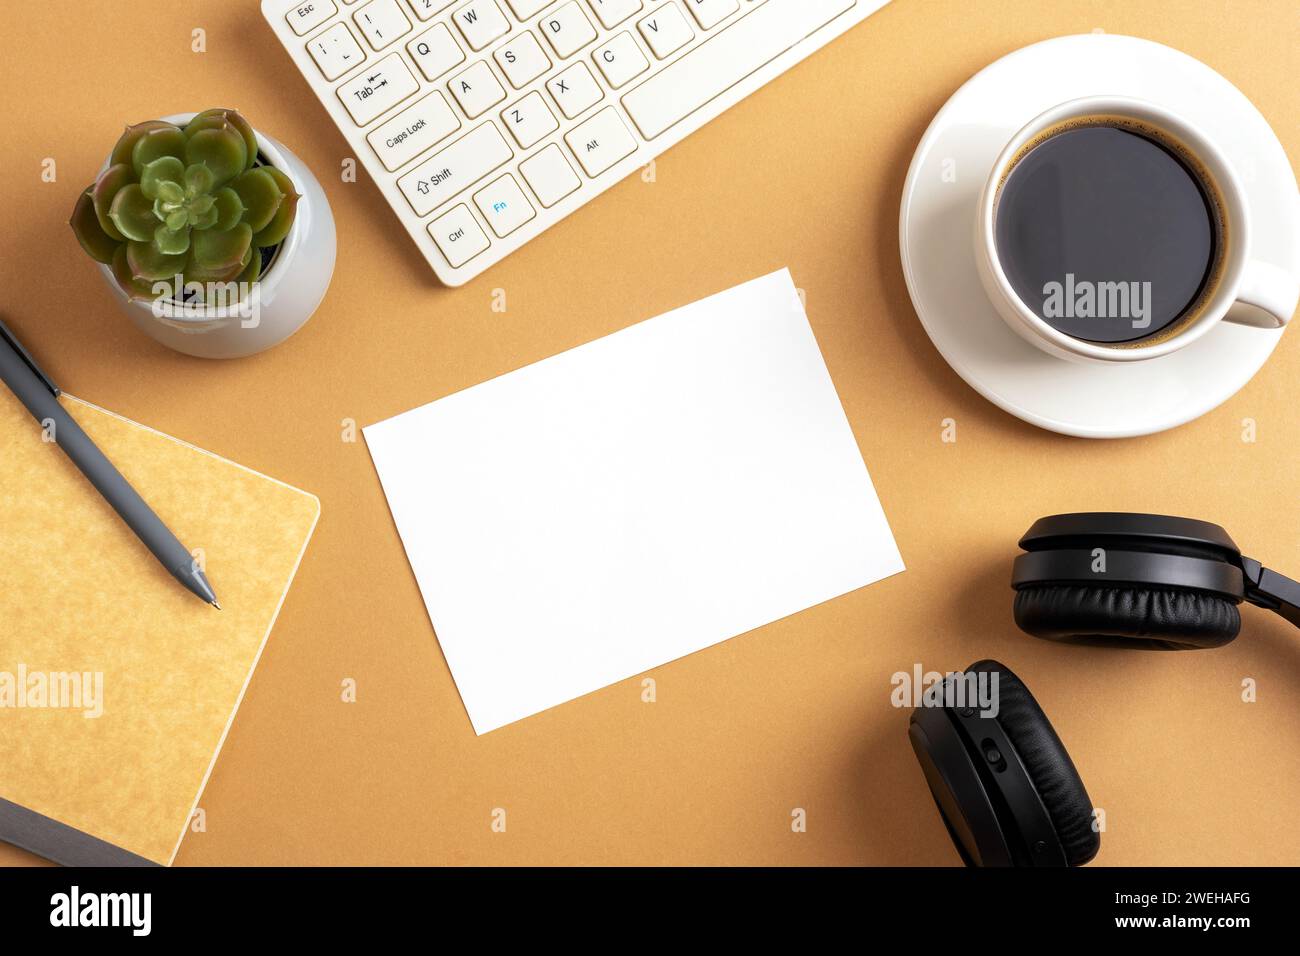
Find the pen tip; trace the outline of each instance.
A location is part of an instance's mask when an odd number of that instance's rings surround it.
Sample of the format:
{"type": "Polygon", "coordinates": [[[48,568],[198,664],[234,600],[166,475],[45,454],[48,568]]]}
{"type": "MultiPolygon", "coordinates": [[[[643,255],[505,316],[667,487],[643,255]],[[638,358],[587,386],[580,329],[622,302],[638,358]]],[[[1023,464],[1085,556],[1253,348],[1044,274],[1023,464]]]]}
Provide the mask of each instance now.
{"type": "Polygon", "coordinates": [[[218,610],[222,610],[220,604],[214,599],[211,603],[213,607],[218,610]]]}

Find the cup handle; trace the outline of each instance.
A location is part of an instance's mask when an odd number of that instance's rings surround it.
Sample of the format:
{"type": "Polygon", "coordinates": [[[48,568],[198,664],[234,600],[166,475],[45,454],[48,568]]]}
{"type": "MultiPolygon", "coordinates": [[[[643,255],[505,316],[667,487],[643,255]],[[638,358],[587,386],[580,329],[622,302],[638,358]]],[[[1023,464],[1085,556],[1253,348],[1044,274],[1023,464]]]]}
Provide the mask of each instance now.
{"type": "Polygon", "coordinates": [[[1225,320],[1238,324],[1268,329],[1282,329],[1290,320],[1300,299],[1300,283],[1290,272],[1272,264],[1258,260],[1251,260],[1246,264],[1237,298],[1225,316],[1225,320]]]}

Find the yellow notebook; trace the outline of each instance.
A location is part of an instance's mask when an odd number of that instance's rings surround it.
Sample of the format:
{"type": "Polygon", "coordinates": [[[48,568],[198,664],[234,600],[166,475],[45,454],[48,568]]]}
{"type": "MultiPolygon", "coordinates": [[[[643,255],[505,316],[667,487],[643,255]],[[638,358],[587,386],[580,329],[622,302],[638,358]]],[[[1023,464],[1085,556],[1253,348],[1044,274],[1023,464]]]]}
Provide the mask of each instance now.
{"type": "Polygon", "coordinates": [[[42,440],[42,428],[8,390],[0,386],[0,838],[62,863],[171,864],[319,516],[318,498],[68,395],[63,406],[203,565],[223,610],[204,604],[169,575],[55,444],[42,440]]]}

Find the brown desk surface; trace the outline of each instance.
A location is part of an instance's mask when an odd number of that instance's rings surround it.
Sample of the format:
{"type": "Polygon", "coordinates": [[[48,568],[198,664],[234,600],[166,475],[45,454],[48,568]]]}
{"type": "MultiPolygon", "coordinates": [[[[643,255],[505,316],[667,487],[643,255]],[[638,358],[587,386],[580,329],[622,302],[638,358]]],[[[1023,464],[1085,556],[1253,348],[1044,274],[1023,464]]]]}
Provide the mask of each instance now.
{"type": "MultiPolygon", "coordinates": [[[[185,838],[178,864],[641,863],[947,864],[957,862],[906,742],[906,713],[890,707],[890,674],[914,665],[951,670],[992,655],[1021,672],[1051,715],[1109,823],[1098,864],[1296,864],[1300,853],[1300,644],[1291,625],[1249,608],[1240,640],[1221,650],[1163,655],[1063,648],[1026,638],[1012,624],[1007,580],[1016,537],[1042,512],[1099,509],[1181,513],[1221,522],[1253,556],[1300,573],[1297,388],[1300,345],[1293,330],[1257,377],[1221,408],[1171,433],[1097,443],[1045,433],[1004,414],[967,387],[933,349],[914,315],[900,270],[896,218],[906,163],[932,115],[969,75],[1007,52],[1045,37],[1103,29],[1172,44],[1219,70],[1259,107],[1293,157],[1300,156],[1300,87],[1294,82],[1300,23],[1287,0],[1257,0],[1232,13],[1223,3],[898,0],[658,159],[655,182],[632,177],[460,290],[440,287],[366,175],[340,182],[346,146],[265,25],[255,0],[86,3],[30,2],[0,40],[7,86],[1,104],[4,307],[70,392],[320,495],[323,517],[202,800],[207,830],[185,838]],[[365,425],[785,265],[807,292],[809,316],[909,568],[908,572],[656,670],[657,703],[642,703],[640,679],[629,680],[480,738],[473,734],[436,641],[363,443],[340,440],[345,418],[365,425]],[[137,332],[115,309],[65,221],[124,122],[217,105],[236,107],[299,154],[323,180],[339,226],[339,264],[323,308],[293,340],[253,359],[213,364],[169,352],[137,332]],[[958,443],[940,442],[940,421],[958,421],[958,443]],[[190,52],[193,28],[207,29],[207,53],[190,52]],[[41,181],[42,158],[57,159],[58,182],[41,181]],[[791,809],[807,810],[807,833],[791,832],[791,809]],[[1258,681],[1258,703],[1240,701],[1245,677],[1258,681]],[[506,833],[491,832],[493,808],[507,809],[506,833]],[[344,678],[358,682],[357,702],[340,702],[344,678]],[[1242,419],[1257,421],[1258,441],[1242,442],[1242,419]],[[491,311],[496,288],[507,290],[508,312],[491,311]]],[[[0,846],[0,863],[34,863],[28,854],[0,846]]]]}

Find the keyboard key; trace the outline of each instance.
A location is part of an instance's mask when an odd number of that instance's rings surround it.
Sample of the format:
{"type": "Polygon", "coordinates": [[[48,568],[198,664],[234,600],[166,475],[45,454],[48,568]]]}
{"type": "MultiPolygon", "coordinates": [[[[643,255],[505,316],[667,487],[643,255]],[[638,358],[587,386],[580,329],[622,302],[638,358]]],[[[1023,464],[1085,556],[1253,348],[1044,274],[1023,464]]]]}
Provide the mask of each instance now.
{"type": "Polygon", "coordinates": [[[472,50],[481,50],[498,37],[502,37],[510,32],[510,22],[493,0],[472,0],[451,15],[472,50]]]}
{"type": "Polygon", "coordinates": [[[636,150],[637,142],[612,106],[605,108],[567,133],[564,138],[590,178],[595,177],[636,150]]]}
{"type": "Polygon", "coordinates": [[[854,0],[768,0],[764,4],[727,27],[623,96],[622,103],[645,138],[652,139],[840,14],[854,6],[854,0]]]}
{"type": "Polygon", "coordinates": [[[718,24],[740,8],[738,0],[683,0],[702,29],[707,30],[718,24]]]}
{"type": "Polygon", "coordinates": [[[501,113],[502,120],[522,150],[529,148],[560,127],[558,122],[538,91],[534,91],[501,113]]]}
{"type": "Polygon", "coordinates": [[[603,92],[584,63],[578,62],[559,74],[548,80],[546,84],[556,102],[567,118],[574,118],[603,98],[603,92]]]}
{"type": "Polygon", "coordinates": [[[520,165],[520,171],[544,207],[550,207],[579,187],[581,181],[557,145],[552,143],[520,165]]]}
{"type": "Polygon", "coordinates": [[[605,28],[612,28],[642,9],[642,0],[589,0],[594,11],[605,28]]]}
{"type": "Polygon", "coordinates": [[[408,53],[427,80],[432,81],[465,60],[465,55],[445,24],[440,23],[407,44],[408,53]]]}
{"type": "Polygon", "coordinates": [[[417,215],[425,215],[467,187],[472,185],[512,158],[513,152],[492,122],[486,122],[432,155],[398,180],[398,185],[417,215]]]}
{"type": "Polygon", "coordinates": [[[443,9],[451,5],[452,0],[407,0],[416,16],[422,21],[428,20],[443,9]]]}
{"type": "Polygon", "coordinates": [[[513,177],[508,173],[488,185],[474,195],[474,201],[497,236],[504,237],[535,217],[535,211],[513,177]]]}
{"type": "Polygon", "coordinates": [[[468,117],[473,119],[485,112],[491,107],[505,99],[505,90],[492,72],[486,61],[480,60],[464,71],[452,77],[448,82],[449,87],[468,117]]]}
{"type": "Polygon", "coordinates": [[[394,171],[461,127],[460,122],[440,92],[435,91],[374,129],[366,138],[389,172],[394,171]]]}
{"type": "Polygon", "coordinates": [[[560,60],[568,57],[596,38],[597,32],[580,8],[575,0],[571,0],[549,14],[540,21],[540,28],[560,60]]]}
{"type": "Polygon", "coordinates": [[[373,49],[378,51],[412,30],[410,22],[400,9],[396,0],[374,0],[354,13],[353,18],[361,32],[373,49]]]}
{"type": "Polygon", "coordinates": [[[665,58],[689,42],[694,36],[694,32],[676,5],[668,2],[637,23],[638,29],[656,57],[660,59],[665,58]]]}
{"type": "Polygon", "coordinates": [[[522,21],[527,19],[539,12],[553,1],[551,0],[506,0],[517,19],[522,21]]]}
{"type": "Polygon", "coordinates": [[[490,247],[490,242],[466,205],[461,203],[429,224],[428,231],[452,266],[458,267],[490,247]]]}
{"type": "Polygon", "coordinates": [[[398,53],[391,53],[351,80],[340,86],[337,93],[358,126],[365,126],[397,104],[414,94],[419,88],[418,82],[404,63],[398,53]]]}
{"type": "Polygon", "coordinates": [[[593,52],[593,59],[611,87],[617,89],[647,70],[649,66],[648,61],[629,32],[624,31],[593,52]]]}
{"type": "Polygon", "coordinates": [[[327,80],[334,80],[364,60],[366,55],[344,22],[338,22],[307,44],[307,49],[327,80]]]}
{"type": "Polygon", "coordinates": [[[518,90],[548,70],[551,64],[534,35],[528,31],[524,31],[497,49],[494,53],[496,60],[510,83],[518,90]]]}
{"type": "Polygon", "coordinates": [[[337,12],[337,8],[333,0],[311,0],[297,5],[286,14],[286,20],[297,35],[301,36],[323,23],[337,12]]]}

